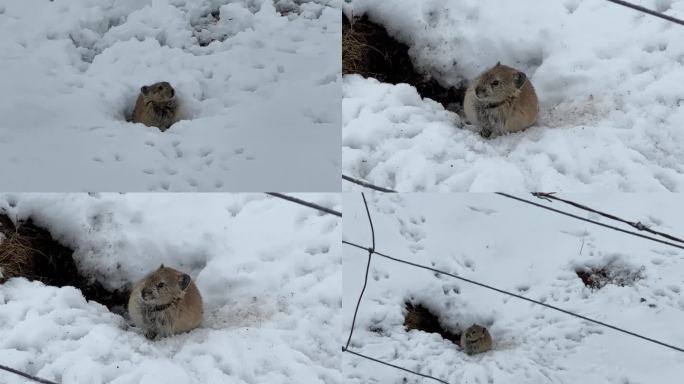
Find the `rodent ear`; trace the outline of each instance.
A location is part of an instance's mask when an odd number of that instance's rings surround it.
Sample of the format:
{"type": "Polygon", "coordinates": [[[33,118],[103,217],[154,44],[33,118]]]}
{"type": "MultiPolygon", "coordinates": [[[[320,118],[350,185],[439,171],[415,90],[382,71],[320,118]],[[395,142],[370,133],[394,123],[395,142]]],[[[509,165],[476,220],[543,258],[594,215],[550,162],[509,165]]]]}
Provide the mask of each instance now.
{"type": "Polygon", "coordinates": [[[191,281],[191,280],[190,276],[186,274],[182,274],[179,279],[179,285],[182,290],[186,290],[189,285],[191,281]]]}
{"type": "Polygon", "coordinates": [[[496,67],[502,66],[501,65],[500,61],[499,60],[495,66],[496,67]]]}
{"type": "Polygon", "coordinates": [[[141,92],[143,95],[147,95],[149,92],[149,87],[147,86],[142,86],[141,88],[141,92]]]}
{"type": "Polygon", "coordinates": [[[522,72],[517,72],[514,76],[514,83],[516,87],[516,88],[521,89],[524,84],[526,80],[526,75],[522,72]]]}
{"type": "Polygon", "coordinates": [[[163,269],[164,268],[164,264],[162,263],[158,269],[159,270],[163,269]]]}

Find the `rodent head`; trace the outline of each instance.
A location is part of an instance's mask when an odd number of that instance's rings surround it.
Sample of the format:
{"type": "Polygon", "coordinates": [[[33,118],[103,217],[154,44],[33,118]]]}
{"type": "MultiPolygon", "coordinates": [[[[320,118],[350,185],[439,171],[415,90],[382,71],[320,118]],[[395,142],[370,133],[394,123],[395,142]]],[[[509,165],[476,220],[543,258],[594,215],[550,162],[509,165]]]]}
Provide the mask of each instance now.
{"type": "Polygon", "coordinates": [[[141,87],[141,93],[145,100],[150,101],[157,103],[161,103],[169,101],[174,99],[175,95],[175,90],[169,83],[164,81],[165,82],[158,82],[148,86],[141,87]]]}
{"type": "Polygon", "coordinates": [[[142,301],[149,304],[166,304],[177,298],[182,297],[191,282],[190,276],[171,268],[166,267],[162,264],[156,271],[145,277],[143,281],[142,288],[140,293],[142,301]]]}
{"type": "Polygon", "coordinates": [[[486,328],[477,324],[474,324],[465,331],[465,337],[467,341],[476,341],[484,338],[487,331],[486,328]]]}
{"type": "Polygon", "coordinates": [[[494,67],[482,74],[475,82],[475,94],[476,98],[482,101],[492,103],[502,102],[507,98],[513,96],[517,96],[527,79],[525,74],[513,68],[498,63],[494,67]]]}

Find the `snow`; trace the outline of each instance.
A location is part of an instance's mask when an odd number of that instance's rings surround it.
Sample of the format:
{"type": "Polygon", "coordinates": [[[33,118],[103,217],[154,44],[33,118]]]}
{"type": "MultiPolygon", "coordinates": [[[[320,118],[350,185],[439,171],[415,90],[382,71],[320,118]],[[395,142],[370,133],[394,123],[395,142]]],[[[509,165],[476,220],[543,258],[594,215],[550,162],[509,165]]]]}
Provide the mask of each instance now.
{"type": "Polygon", "coordinates": [[[30,0],[22,1],[0,0],[0,86],[6,93],[0,100],[0,161],[3,165],[0,177],[5,190],[60,192],[87,191],[261,191],[266,190],[339,191],[340,154],[341,12],[331,1],[306,2],[250,0],[82,0],[62,1],[30,0]],[[168,80],[177,91],[182,120],[163,133],[156,128],[127,122],[142,85],[168,80]]]}
{"type": "MultiPolygon", "coordinates": [[[[0,353],[2,364],[63,384],[126,383],[341,383],[339,348],[341,297],[340,219],[336,217],[262,194],[13,194],[0,197],[0,208],[17,220],[31,217],[37,223],[48,228],[54,237],[75,250],[74,257],[81,272],[94,277],[111,289],[133,283],[162,263],[188,272],[197,284],[204,301],[204,321],[197,330],[150,342],[123,318],[97,302],[87,302],[78,290],[72,287],[57,288],[19,278],[11,279],[0,287],[0,353]]],[[[337,195],[299,194],[300,198],[339,210],[340,202],[337,195]]],[[[18,376],[0,370],[0,382],[10,384],[27,382],[18,376]]]]}
{"type": "MultiPolygon", "coordinates": [[[[684,267],[684,252],[676,248],[631,236],[492,194],[366,194],[375,230],[376,250],[389,256],[436,268],[586,316],[679,347],[684,347],[684,329],[680,326],[684,315],[683,279],[681,272],[684,267]],[[615,265],[618,271],[639,271],[642,278],[627,286],[609,284],[598,290],[587,289],[575,273],[577,267],[615,265]]],[[[586,321],[449,277],[375,256],[372,261],[368,283],[359,311],[350,350],[454,383],[569,383],[588,382],[597,384],[678,382],[684,371],[684,354],[586,321]],[[404,302],[421,303],[438,314],[443,325],[452,329],[463,329],[476,322],[488,326],[494,341],[492,351],[469,357],[456,346],[437,335],[403,328],[404,302]]],[[[645,224],[650,228],[682,237],[684,222],[680,212],[671,208],[682,204],[681,194],[603,194],[563,194],[559,196],[645,224]]],[[[363,282],[368,252],[346,245],[343,249],[343,333],[346,340],[363,282]]],[[[344,383],[428,383],[422,378],[345,353],[343,363],[344,383]]],[[[360,194],[345,194],[343,239],[365,246],[371,246],[370,229],[360,194]]],[[[633,228],[557,202],[551,203],[521,195],[534,201],[628,230],[633,228]]]]}
{"type": "MultiPolygon", "coordinates": [[[[353,75],[344,76],[343,86],[343,173],[397,191],[509,191],[548,190],[578,192],[595,191],[682,191],[684,187],[684,102],[681,85],[684,81],[684,43],[681,26],[604,1],[594,0],[534,1],[456,0],[351,0],[344,10],[348,16],[368,15],[370,19],[386,27],[390,35],[410,47],[409,53],[418,71],[434,78],[445,86],[461,86],[499,61],[524,71],[532,82],[540,99],[540,118],[536,125],[522,132],[487,140],[480,137],[474,127],[465,125],[458,115],[427,99],[422,99],[413,87],[405,84],[391,85],[353,75]]],[[[638,4],[684,19],[684,2],[645,0],[638,4]]],[[[359,189],[351,183],[344,183],[344,189],[359,189]]]]}

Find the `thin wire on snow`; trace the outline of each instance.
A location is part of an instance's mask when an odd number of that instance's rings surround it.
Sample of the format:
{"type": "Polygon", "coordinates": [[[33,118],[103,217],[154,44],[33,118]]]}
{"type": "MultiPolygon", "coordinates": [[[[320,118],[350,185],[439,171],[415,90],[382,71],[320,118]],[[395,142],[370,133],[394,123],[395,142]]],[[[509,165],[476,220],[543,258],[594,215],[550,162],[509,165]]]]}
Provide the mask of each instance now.
{"type": "MultiPolygon", "coordinates": [[[[669,245],[680,249],[684,249],[684,245],[677,244],[653,237],[632,231],[627,230],[582,217],[571,213],[560,210],[541,204],[505,193],[497,192],[496,194],[501,196],[538,207],[583,221],[631,235],[649,240],[663,244],[669,245]]],[[[623,218],[620,220],[626,222],[623,218]]],[[[682,240],[676,239],[680,241],[682,240]]]]}
{"type": "Polygon", "coordinates": [[[369,269],[370,267],[372,256],[375,250],[375,242],[374,229],[372,221],[365,196],[362,192],[362,197],[365,205],[368,218],[370,225],[372,242],[372,246],[366,250],[368,251],[368,260],[365,273],[364,284],[361,293],[357,302],[352,322],[351,329],[350,333],[345,346],[342,348],[343,352],[347,350],[351,341],[352,336],[356,320],[356,318],[361,301],[367,285],[369,269]]]}
{"type": "MultiPolygon", "coordinates": [[[[680,352],[684,353],[684,349],[613,325],[603,322],[548,304],[532,299],[486,284],[459,276],[445,271],[393,257],[375,250],[375,239],[373,226],[368,205],[364,195],[362,195],[365,207],[371,227],[372,247],[367,247],[350,241],[342,240],[342,243],[351,246],[367,251],[369,253],[364,280],[363,288],[359,296],[346,346],[341,347],[343,352],[347,352],[366,359],[392,367],[443,383],[448,383],[441,379],[382,361],[376,358],[370,357],[348,349],[351,342],[354,331],[357,315],[367,284],[369,270],[372,257],[374,254],[387,259],[393,261],[447,276],[503,294],[572,316],[649,342],[680,352]]],[[[636,234],[655,241],[662,242],[662,240],[636,234]]],[[[624,232],[635,234],[633,232],[621,230],[624,232]]],[[[678,245],[664,242],[675,246],[679,246],[678,245]]],[[[501,194],[508,197],[511,195],[501,194]]]]}
{"type": "Polygon", "coordinates": [[[285,200],[311,208],[318,210],[325,213],[334,215],[342,218],[342,213],[338,211],[332,209],[318,204],[313,203],[297,198],[280,193],[274,192],[266,192],[268,195],[285,200]]]}
{"type": "Polygon", "coordinates": [[[415,371],[396,365],[368,356],[352,350],[346,349],[344,351],[363,358],[382,364],[388,366],[404,371],[426,378],[431,379],[444,384],[449,384],[449,383],[440,379],[415,371]]]}
{"type": "Polygon", "coordinates": [[[37,377],[9,367],[2,365],[0,365],[0,369],[10,372],[31,380],[39,383],[46,384],[58,384],[58,383],[37,377]]]}
{"type": "Polygon", "coordinates": [[[600,211],[579,203],[558,197],[553,193],[547,193],[537,192],[531,194],[534,196],[544,200],[550,201],[554,200],[562,202],[580,209],[597,214],[606,218],[624,223],[638,230],[648,232],[652,234],[667,238],[667,239],[679,242],[684,243],[684,240],[669,234],[651,229],[639,221],[632,221],[626,220],[615,215],[600,211]]]}
{"type": "Polygon", "coordinates": [[[625,1],[619,0],[605,0],[607,1],[633,9],[643,13],[646,13],[669,21],[677,24],[684,25],[684,21],[647,8],[637,5],[625,1]]]}
{"type": "Polygon", "coordinates": [[[342,179],[356,184],[364,187],[367,188],[382,192],[392,193],[396,193],[397,191],[374,185],[366,181],[354,178],[343,174],[342,179]]]}

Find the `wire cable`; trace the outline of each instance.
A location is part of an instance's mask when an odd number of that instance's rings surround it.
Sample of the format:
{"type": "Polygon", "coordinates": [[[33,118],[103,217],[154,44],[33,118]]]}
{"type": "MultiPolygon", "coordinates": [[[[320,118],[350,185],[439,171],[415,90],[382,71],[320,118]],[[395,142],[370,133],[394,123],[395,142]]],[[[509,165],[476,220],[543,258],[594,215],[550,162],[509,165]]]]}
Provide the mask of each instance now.
{"type": "Polygon", "coordinates": [[[684,25],[684,20],[681,20],[650,9],[621,0],[605,0],[616,4],[621,5],[650,15],[664,19],[677,24],[684,25]]]}
{"type": "Polygon", "coordinates": [[[630,231],[617,227],[613,226],[589,219],[573,214],[553,208],[525,199],[500,192],[495,194],[511,199],[535,206],[567,216],[583,221],[595,224],[596,225],[611,229],[628,234],[646,239],[663,244],[669,245],[680,249],[684,249],[684,246],[641,234],[636,232],[630,231]]]}
{"type": "Polygon", "coordinates": [[[326,207],[300,199],[280,193],[274,192],[266,192],[268,195],[282,199],[311,208],[321,211],[325,213],[334,215],[342,218],[342,213],[326,207]]]}
{"type": "Polygon", "coordinates": [[[389,363],[362,354],[348,349],[343,349],[343,351],[381,364],[395,368],[404,371],[426,378],[431,379],[444,384],[450,384],[447,382],[442,380],[435,377],[431,376],[415,371],[389,363]]]}
{"type": "Polygon", "coordinates": [[[374,185],[366,181],[365,181],[358,179],[353,178],[349,176],[343,174],[342,176],[343,180],[345,180],[356,184],[367,188],[373,189],[377,191],[389,193],[396,193],[397,191],[374,185]]]}
{"type": "Polygon", "coordinates": [[[0,369],[10,372],[28,379],[39,383],[46,384],[58,384],[58,383],[37,377],[9,367],[2,365],[0,365],[0,369]]]}
{"type": "Polygon", "coordinates": [[[534,196],[549,201],[556,200],[586,211],[591,212],[610,219],[624,223],[638,230],[648,232],[678,242],[684,243],[684,240],[674,236],[658,231],[652,230],[642,223],[637,221],[637,222],[630,221],[608,213],[600,211],[579,203],[569,200],[557,197],[554,193],[547,193],[537,192],[531,194],[534,196]]]}

